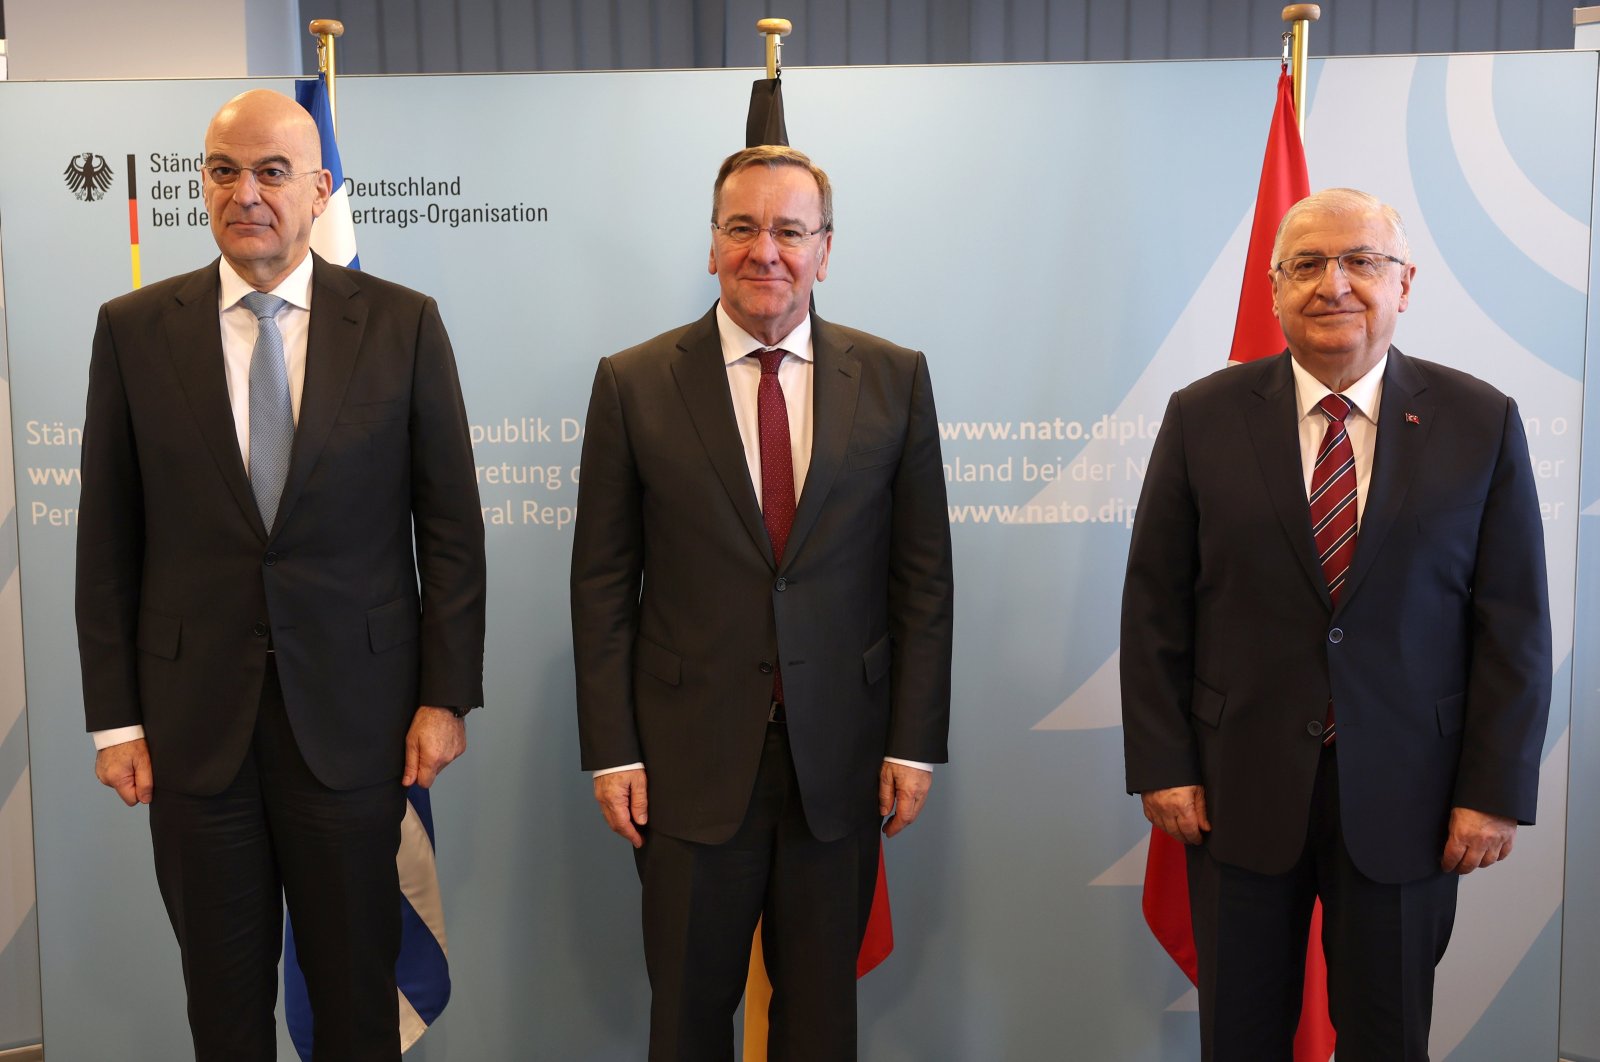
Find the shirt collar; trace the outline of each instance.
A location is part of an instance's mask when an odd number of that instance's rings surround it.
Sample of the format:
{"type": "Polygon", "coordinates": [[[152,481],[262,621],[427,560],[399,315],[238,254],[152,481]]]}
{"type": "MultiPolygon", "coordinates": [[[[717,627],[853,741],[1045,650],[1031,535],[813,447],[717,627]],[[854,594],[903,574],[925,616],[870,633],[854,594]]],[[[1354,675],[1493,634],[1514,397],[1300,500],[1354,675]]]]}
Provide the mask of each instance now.
{"type": "Polygon", "coordinates": [[[811,314],[806,314],[795,328],[770,348],[753,337],[732,320],[719,300],[715,310],[724,361],[730,365],[755,352],[770,349],[780,348],[806,361],[813,360],[811,314]]]}
{"type": "MultiPolygon", "coordinates": [[[[283,299],[291,305],[299,309],[309,311],[313,263],[312,256],[309,250],[300,263],[269,293],[283,299]]],[[[225,311],[234,307],[243,297],[256,289],[238,274],[226,258],[220,258],[219,266],[221,284],[220,295],[220,307],[225,311]]]]}
{"type": "MultiPolygon", "coordinates": [[[[1340,393],[1349,401],[1356,411],[1375,423],[1381,394],[1383,377],[1388,358],[1386,353],[1375,365],[1357,381],[1340,393]]],[[[1290,355],[1298,403],[1297,408],[1302,419],[1313,414],[1323,398],[1333,392],[1304,368],[1290,355]]]]}

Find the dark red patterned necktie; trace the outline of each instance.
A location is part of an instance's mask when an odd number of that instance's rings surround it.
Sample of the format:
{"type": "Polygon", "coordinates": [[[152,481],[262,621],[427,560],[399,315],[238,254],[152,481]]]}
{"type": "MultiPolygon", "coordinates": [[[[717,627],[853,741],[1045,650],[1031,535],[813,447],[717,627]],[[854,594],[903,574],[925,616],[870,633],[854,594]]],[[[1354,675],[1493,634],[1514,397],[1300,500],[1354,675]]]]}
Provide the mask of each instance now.
{"type": "MultiPolygon", "coordinates": [[[[1357,481],[1353,452],[1345,422],[1353,406],[1343,395],[1328,394],[1317,406],[1328,422],[1312,474],[1310,493],[1310,509],[1314,540],[1332,603],[1336,607],[1355,552],[1357,533],[1357,481]]],[[[1325,746],[1334,740],[1334,716],[1330,700],[1323,737],[1325,746]]]]}
{"type": "MultiPolygon", "coordinates": [[[[758,391],[762,514],[772,548],[775,564],[781,567],[796,508],[796,500],[790,428],[784,396],[778,376],[778,367],[787,352],[779,348],[756,352],[762,369],[758,391]]],[[[781,674],[774,665],[773,700],[783,702],[781,674]]]]}
{"type": "Polygon", "coordinates": [[[778,367],[787,352],[779,349],[756,352],[762,366],[758,394],[758,412],[763,519],[772,545],[775,563],[781,566],[796,507],[790,428],[784,396],[778,376],[778,367]]]}

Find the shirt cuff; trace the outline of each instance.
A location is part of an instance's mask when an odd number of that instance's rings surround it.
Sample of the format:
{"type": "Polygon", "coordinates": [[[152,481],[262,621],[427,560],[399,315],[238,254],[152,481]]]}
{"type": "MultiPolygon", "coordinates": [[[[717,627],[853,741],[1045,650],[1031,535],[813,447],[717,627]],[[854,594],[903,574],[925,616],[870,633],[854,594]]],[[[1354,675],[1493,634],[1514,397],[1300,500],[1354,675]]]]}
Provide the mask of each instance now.
{"type": "Polygon", "coordinates": [[[934,764],[888,756],[884,757],[885,762],[894,763],[926,771],[931,773],[934,768],[934,764]]]}
{"type": "Polygon", "coordinates": [[[632,770],[641,770],[646,767],[642,761],[630,764],[603,769],[595,770],[592,777],[597,778],[605,775],[632,770]]]}
{"type": "Polygon", "coordinates": [[[97,752],[116,745],[145,738],[145,733],[142,725],[134,725],[124,727],[90,732],[97,752]]]}

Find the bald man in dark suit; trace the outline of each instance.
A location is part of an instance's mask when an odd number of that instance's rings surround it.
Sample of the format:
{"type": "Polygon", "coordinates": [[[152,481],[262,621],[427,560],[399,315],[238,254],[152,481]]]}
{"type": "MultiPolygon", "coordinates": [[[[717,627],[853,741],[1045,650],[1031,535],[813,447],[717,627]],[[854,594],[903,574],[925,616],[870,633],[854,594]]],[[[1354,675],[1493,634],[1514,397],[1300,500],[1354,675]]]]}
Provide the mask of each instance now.
{"type": "Polygon", "coordinates": [[[464,408],[451,349],[434,302],[420,293],[324,262],[309,251],[310,229],[331,193],[314,122],[295,101],[258,90],[230,100],[207,129],[204,190],[221,260],[106,303],[95,334],[84,435],[78,552],[77,614],[86,716],[98,749],[96,775],[130,804],[149,803],[158,882],[181,949],[197,1059],[233,1062],[276,1059],[274,1006],[285,900],[311,1001],[317,1059],[397,1059],[399,1052],[394,968],[401,935],[396,857],[408,784],[427,784],[465,749],[464,713],[482,702],[485,579],[482,525],[464,408]]]}

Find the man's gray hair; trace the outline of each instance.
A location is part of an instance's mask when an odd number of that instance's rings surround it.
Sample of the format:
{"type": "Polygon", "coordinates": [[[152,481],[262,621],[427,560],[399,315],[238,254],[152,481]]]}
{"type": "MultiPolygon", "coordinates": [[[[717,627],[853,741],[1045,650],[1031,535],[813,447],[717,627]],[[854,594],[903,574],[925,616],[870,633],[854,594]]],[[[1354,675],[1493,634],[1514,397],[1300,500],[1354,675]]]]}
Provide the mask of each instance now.
{"type": "Polygon", "coordinates": [[[1368,193],[1353,188],[1330,188],[1312,194],[1293,205],[1284,215],[1277,230],[1271,260],[1273,267],[1284,258],[1284,235],[1294,220],[1309,212],[1342,217],[1376,214],[1386,221],[1393,234],[1395,245],[1383,250],[1405,261],[1410,262],[1409,245],[1403,221],[1395,209],[1368,193]]]}
{"type": "Polygon", "coordinates": [[[719,222],[720,196],[724,183],[736,173],[755,166],[762,166],[774,170],[780,166],[790,166],[802,169],[810,173],[817,185],[821,204],[821,231],[833,231],[833,201],[831,184],[826,173],[805,154],[788,146],[764,145],[745,149],[730,156],[722,163],[714,185],[712,223],[719,222]]]}

